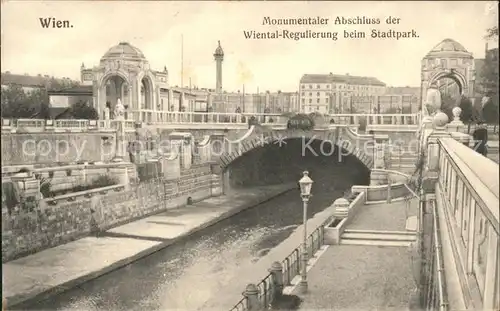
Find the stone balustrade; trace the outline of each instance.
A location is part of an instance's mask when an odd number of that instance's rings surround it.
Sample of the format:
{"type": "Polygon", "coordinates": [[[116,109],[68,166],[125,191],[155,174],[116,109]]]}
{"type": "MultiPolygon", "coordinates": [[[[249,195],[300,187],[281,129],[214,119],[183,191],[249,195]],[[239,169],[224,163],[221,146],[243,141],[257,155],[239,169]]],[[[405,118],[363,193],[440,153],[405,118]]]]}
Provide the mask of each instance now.
{"type": "Polygon", "coordinates": [[[115,132],[118,128],[118,123],[123,121],[124,127],[126,132],[134,132],[136,126],[134,120],[127,120],[121,121],[115,120],[98,120],[76,119],[42,120],[44,119],[2,119],[2,132],[77,132],[102,131],[115,132]]]}
{"type": "Polygon", "coordinates": [[[442,138],[438,140],[439,150],[439,174],[437,178],[436,197],[439,217],[442,227],[442,239],[450,243],[443,250],[445,254],[453,258],[454,264],[444,264],[449,267],[447,274],[459,279],[458,283],[447,282],[449,286],[449,292],[462,293],[457,304],[473,309],[494,310],[499,310],[498,292],[500,284],[498,275],[499,229],[499,168],[497,164],[460,143],[452,138],[442,138]]]}
{"type": "MultiPolygon", "coordinates": [[[[156,117],[146,118],[142,120],[150,120],[147,124],[160,127],[167,126],[175,128],[175,126],[184,126],[205,124],[218,125],[231,125],[240,124],[246,126],[251,119],[254,119],[257,123],[265,125],[286,125],[288,117],[278,114],[256,114],[240,113],[186,112],[166,112],[150,111],[156,117]]],[[[122,121],[126,132],[134,132],[137,126],[135,120],[90,120],[66,119],[53,120],[31,119],[2,119],[2,132],[43,132],[47,131],[62,132],[108,131],[115,132],[118,128],[118,123],[122,121]]],[[[420,123],[420,114],[334,114],[332,115],[324,115],[325,121],[331,124],[340,124],[359,125],[363,118],[368,125],[416,125],[420,123]]]]}
{"type": "Polygon", "coordinates": [[[423,196],[420,205],[420,242],[422,267],[432,267],[431,270],[421,270],[420,279],[421,285],[420,289],[421,301],[428,307],[433,306],[443,310],[479,309],[486,310],[499,310],[498,292],[500,284],[498,266],[499,254],[499,169],[498,164],[469,148],[471,140],[470,136],[463,133],[463,124],[459,119],[461,111],[456,107],[453,111],[454,119],[450,124],[446,115],[440,112],[432,117],[424,116],[421,128],[421,140],[423,156],[425,163],[421,192],[423,196]]]}

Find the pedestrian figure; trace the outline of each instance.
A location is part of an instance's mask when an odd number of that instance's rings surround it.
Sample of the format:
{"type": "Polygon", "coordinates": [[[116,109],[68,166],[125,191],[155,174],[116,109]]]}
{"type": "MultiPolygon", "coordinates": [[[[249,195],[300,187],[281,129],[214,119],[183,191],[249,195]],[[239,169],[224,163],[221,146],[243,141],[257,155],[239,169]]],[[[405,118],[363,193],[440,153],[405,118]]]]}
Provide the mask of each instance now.
{"type": "Polygon", "coordinates": [[[478,122],[477,127],[474,131],[472,137],[473,135],[474,145],[474,150],[484,156],[487,156],[487,148],[488,136],[486,124],[481,120],[479,121],[478,122]]]}

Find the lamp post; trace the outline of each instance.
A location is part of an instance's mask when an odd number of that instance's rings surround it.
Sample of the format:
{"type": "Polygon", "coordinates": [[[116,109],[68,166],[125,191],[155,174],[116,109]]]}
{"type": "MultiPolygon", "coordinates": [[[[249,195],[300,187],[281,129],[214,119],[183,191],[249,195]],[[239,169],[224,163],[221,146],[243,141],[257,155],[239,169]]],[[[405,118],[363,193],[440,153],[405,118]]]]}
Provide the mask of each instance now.
{"type": "Polygon", "coordinates": [[[301,257],[302,263],[301,280],[299,286],[300,292],[304,294],[307,293],[308,288],[307,279],[307,265],[308,261],[307,240],[307,208],[309,199],[311,195],[311,190],[313,182],[309,175],[309,171],[303,171],[303,177],[299,180],[299,184],[301,193],[301,197],[303,202],[303,227],[304,225],[303,234],[303,238],[302,259],[301,257]]]}

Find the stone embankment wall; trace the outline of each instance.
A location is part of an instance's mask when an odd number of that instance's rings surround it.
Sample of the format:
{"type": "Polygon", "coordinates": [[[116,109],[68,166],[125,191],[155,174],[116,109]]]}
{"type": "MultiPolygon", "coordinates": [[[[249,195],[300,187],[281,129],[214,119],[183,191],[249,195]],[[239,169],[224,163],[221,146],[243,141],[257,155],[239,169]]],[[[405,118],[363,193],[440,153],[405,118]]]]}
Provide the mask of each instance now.
{"type": "Polygon", "coordinates": [[[31,212],[13,212],[9,215],[6,209],[2,209],[2,263],[7,261],[68,242],[85,236],[91,233],[108,229],[134,220],[145,216],[185,205],[190,197],[193,202],[213,196],[221,195],[222,191],[221,180],[219,176],[213,175],[209,164],[192,165],[191,168],[182,170],[179,178],[168,180],[154,180],[131,186],[127,191],[123,185],[114,186],[56,197],[54,201],[44,200],[31,212]]]}
{"type": "Polygon", "coordinates": [[[56,162],[68,163],[82,161],[94,162],[111,160],[114,156],[115,152],[115,133],[82,132],[78,133],[69,133],[41,132],[39,133],[2,133],[1,138],[1,145],[2,165],[54,164],[56,162]]]}

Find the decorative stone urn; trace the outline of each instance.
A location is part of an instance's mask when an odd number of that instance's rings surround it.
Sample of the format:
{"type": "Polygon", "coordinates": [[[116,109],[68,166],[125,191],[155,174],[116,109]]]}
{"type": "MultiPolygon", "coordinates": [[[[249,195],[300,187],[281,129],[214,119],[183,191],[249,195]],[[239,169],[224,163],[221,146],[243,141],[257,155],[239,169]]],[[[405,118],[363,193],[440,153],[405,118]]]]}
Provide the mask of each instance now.
{"type": "Polygon", "coordinates": [[[336,219],[343,219],[348,217],[349,205],[350,205],[349,201],[344,198],[339,198],[333,203],[333,207],[335,208],[333,215],[336,219]]]}
{"type": "Polygon", "coordinates": [[[443,128],[449,121],[449,120],[448,116],[444,113],[440,111],[434,115],[433,122],[434,128],[443,128]]]}

